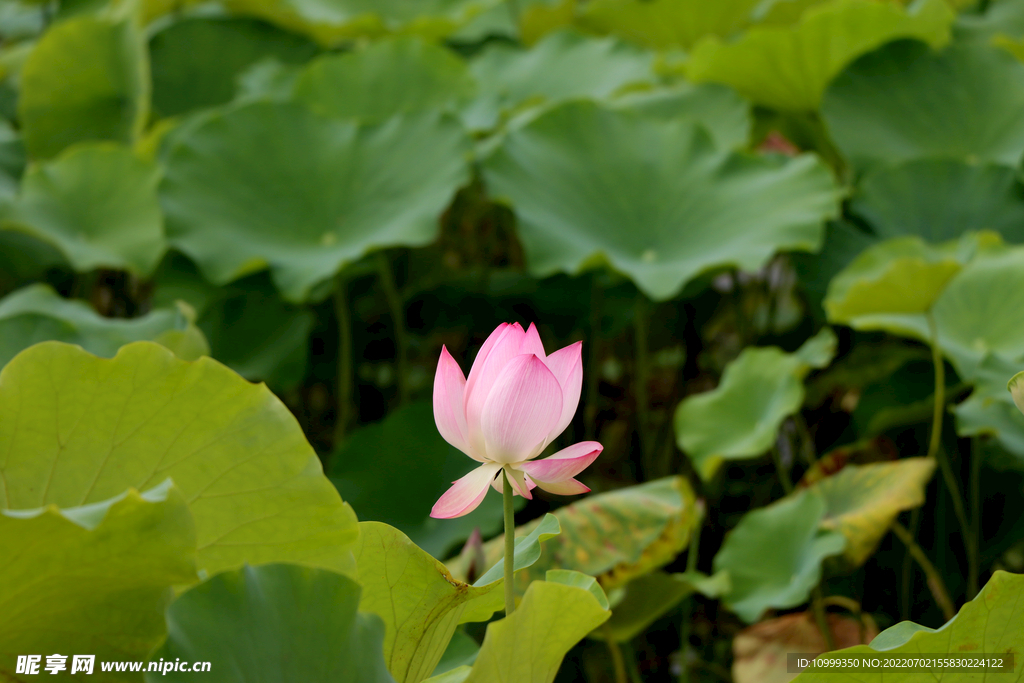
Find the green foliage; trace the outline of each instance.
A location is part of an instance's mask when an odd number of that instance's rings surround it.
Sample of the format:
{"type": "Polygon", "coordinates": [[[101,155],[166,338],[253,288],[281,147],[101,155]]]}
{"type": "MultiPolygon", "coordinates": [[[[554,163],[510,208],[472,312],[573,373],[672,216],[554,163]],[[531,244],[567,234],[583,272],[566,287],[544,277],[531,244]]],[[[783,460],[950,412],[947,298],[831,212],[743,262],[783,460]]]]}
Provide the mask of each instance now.
{"type": "MultiPolygon", "coordinates": [[[[257,567],[247,566],[219,574],[179,596],[167,610],[168,640],[153,656],[166,661],[211,662],[210,679],[236,682],[300,680],[312,683],[393,683],[381,654],[384,629],[379,617],[358,612],[361,588],[353,579],[327,570],[284,564],[273,564],[257,567]]],[[[197,676],[190,672],[146,673],[146,681],[192,681],[197,676]]]]}
{"type": "Polygon", "coordinates": [[[723,598],[725,605],[748,623],[756,622],[768,608],[790,608],[805,602],[821,577],[821,563],[826,558],[843,552],[847,539],[840,533],[819,528],[828,508],[825,498],[818,492],[804,491],[797,495],[785,498],[766,507],[747,513],[729,534],[714,559],[715,571],[728,571],[730,588],[723,598]]]}
{"type": "Polygon", "coordinates": [[[177,135],[167,156],[167,168],[161,192],[170,242],[196,260],[204,276],[219,285],[268,267],[284,299],[295,302],[308,300],[316,286],[333,277],[342,267],[378,247],[427,244],[437,237],[436,217],[467,178],[467,137],[453,120],[428,113],[390,121],[373,128],[319,116],[300,105],[256,102],[211,117],[177,135]]]}
{"type": "MultiPolygon", "coordinates": [[[[81,506],[60,508],[52,504],[33,509],[0,509],[0,541],[8,559],[0,568],[0,606],[5,616],[0,626],[0,676],[15,681],[16,655],[30,653],[93,653],[100,659],[142,659],[164,638],[165,626],[162,614],[172,597],[172,586],[195,581],[196,532],[188,506],[181,492],[169,480],[141,494],[135,488],[112,498],[81,506]]],[[[117,680],[109,674],[101,674],[97,680],[117,680]]]]}
{"type": "Polygon", "coordinates": [[[836,144],[850,164],[859,169],[929,157],[948,157],[969,163],[994,162],[1015,167],[1024,151],[1024,66],[1004,52],[984,45],[952,45],[937,53],[927,45],[912,41],[898,41],[861,58],[835,79],[822,100],[821,113],[836,144]]]}
{"type": "Polygon", "coordinates": [[[640,290],[657,301],[672,298],[689,280],[714,267],[760,268],[775,251],[783,249],[813,250],[820,244],[824,220],[834,215],[838,193],[827,170],[813,157],[806,156],[780,163],[717,149],[703,129],[691,124],[651,120],[628,112],[604,110],[592,104],[570,103],[546,112],[521,129],[510,132],[495,155],[485,161],[485,180],[496,196],[510,200],[517,213],[519,233],[531,272],[540,277],[559,272],[575,273],[603,263],[631,278],[640,290]]]}
{"type": "Polygon", "coordinates": [[[322,474],[319,462],[285,407],[263,386],[251,385],[208,357],[188,364],[156,344],[140,342],[124,346],[112,360],[100,359],[65,343],[45,342],[18,354],[0,374],[0,440],[4,454],[0,469],[6,483],[0,494],[0,508],[21,509],[51,505],[74,507],[105,500],[131,487],[143,490],[170,477],[188,502],[195,520],[198,549],[197,566],[210,574],[249,563],[288,561],[352,572],[352,546],[357,537],[356,518],[322,474]]]}
{"type": "Polygon", "coordinates": [[[156,192],[159,176],[157,167],[141,159],[126,147],[107,144],[83,144],[67,150],[53,160],[30,167],[24,176],[20,194],[0,216],[0,225],[8,229],[20,230],[56,246],[75,270],[86,272],[98,268],[121,268],[147,276],[153,272],[166,248],[162,216],[156,192]]]}
{"type": "Polygon", "coordinates": [[[943,0],[926,0],[912,10],[906,10],[895,3],[881,3],[868,0],[833,0],[808,9],[794,26],[754,26],[736,41],[726,43],[711,36],[695,46],[685,67],[687,75],[695,82],[711,81],[729,84],[756,103],[782,110],[796,111],[816,109],[827,85],[846,65],[857,57],[897,38],[918,38],[938,47],[948,41],[950,25],[954,16],[943,0]]]}
{"type": "Polygon", "coordinates": [[[150,83],[148,58],[140,33],[129,20],[118,21],[92,16],[82,16],[62,22],[48,31],[32,50],[21,70],[18,117],[22,124],[25,144],[30,156],[37,158],[51,158],[73,143],[90,140],[110,140],[131,144],[140,135],[148,113],[150,83]]]}
{"type": "MultiPolygon", "coordinates": [[[[1020,599],[1024,593],[1024,577],[998,570],[975,599],[964,605],[956,616],[939,629],[928,628],[912,622],[902,622],[882,632],[867,646],[859,646],[842,650],[843,653],[873,655],[881,652],[882,656],[909,655],[922,653],[967,655],[986,653],[998,654],[1019,652],[1024,645],[1024,632],[1017,626],[1024,615],[1024,602],[1020,599]]],[[[859,679],[868,682],[887,680],[902,683],[914,683],[934,678],[934,673],[899,672],[886,674],[864,673],[858,674],[859,679]]],[[[809,671],[793,679],[802,683],[833,680],[835,676],[809,671]]]]}
{"type": "Polygon", "coordinates": [[[680,403],[675,413],[674,424],[679,446],[689,454],[695,468],[702,478],[711,479],[725,460],[759,457],[773,447],[779,426],[785,418],[797,411],[804,402],[803,377],[813,368],[827,366],[835,352],[836,337],[832,331],[826,327],[794,353],[789,354],[776,347],[745,349],[737,359],[728,366],[718,387],[712,391],[690,397],[680,403]]]}
{"type": "Polygon", "coordinates": [[[158,309],[138,318],[128,320],[104,318],[83,302],[64,299],[46,285],[38,284],[21,289],[0,300],[0,366],[6,365],[19,352],[38,342],[52,340],[76,344],[93,354],[104,357],[114,357],[120,347],[133,341],[148,340],[159,342],[184,360],[195,360],[203,355],[208,355],[209,348],[203,335],[194,325],[194,314],[185,306],[175,309],[158,309]]]}

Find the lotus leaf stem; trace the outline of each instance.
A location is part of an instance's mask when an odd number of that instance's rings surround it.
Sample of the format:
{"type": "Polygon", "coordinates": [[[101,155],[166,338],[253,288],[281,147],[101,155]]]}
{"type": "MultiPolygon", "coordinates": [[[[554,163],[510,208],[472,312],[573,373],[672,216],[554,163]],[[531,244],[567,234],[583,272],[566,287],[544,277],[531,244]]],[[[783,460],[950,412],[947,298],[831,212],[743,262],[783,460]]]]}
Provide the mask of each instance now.
{"type": "Polygon", "coordinates": [[[916,542],[910,531],[898,522],[894,522],[892,529],[893,533],[905,544],[909,553],[917,562],[926,576],[927,584],[936,602],[942,611],[944,616],[947,621],[955,615],[955,610],[947,589],[941,576],[922,549],[916,542]]]}
{"type": "Polygon", "coordinates": [[[353,399],[352,340],[351,315],[347,298],[347,283],[340,274],[336,280],[334,296],[334,307],[338,330],[338,356],[336,398],[336,418],[334,430],[334,447],[338,448],[344,437],[350,415],[350,410],[353,399]]]}
{"type": "Polygon", "coordinates": [[[408,371],[408,337],[405,325],[405,317],[404,304],[396,286],[390,263],[384,253],[378,252],[376,256],[376,267],[382,290],[385,296],[394,329],[396,349],[397,383],[400,405],[406,404],[409,398],[408,371]]]}
{"type": "Polygon", "coordinates": [[[504,534],[505,551],[504,560],[504,595],[506,616],[511,615],[515,609],[514,586],[513,580],[514,574],[515,530],[513,499],[513,490],[506,471],[502,470],[503,484],[504,534]]]}

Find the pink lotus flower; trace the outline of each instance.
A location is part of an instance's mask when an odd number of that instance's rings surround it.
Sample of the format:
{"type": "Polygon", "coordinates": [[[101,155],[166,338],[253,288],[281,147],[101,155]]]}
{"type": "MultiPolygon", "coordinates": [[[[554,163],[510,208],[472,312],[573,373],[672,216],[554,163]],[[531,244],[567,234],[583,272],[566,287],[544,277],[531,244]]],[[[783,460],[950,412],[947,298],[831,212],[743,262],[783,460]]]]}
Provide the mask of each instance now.
{"type": "Polygon", "coordinates": [[[525,333],[518,323],[502,323],[485,341],[466,379],[453,357],[443,348],[436,371],[433,396],[435,422],[440,433],[447,442],[482,464],[456,482],[433,506],[431,517],[452,518],[467,514],[479,505],[491,485],[501,493],[503,481],[500,474],[503,469],[508,475],[514,494],[532,499],[531,491],[535,486],[556,494],[569,495],[584,493],[591,490],[573,477],[592,463],[604,448],[598,442],[580,442],[541,460],[534,460],[569,424],[578,406],[582,383],[581,341],[563,348],[547,356],[533,323],[525,333]]]}

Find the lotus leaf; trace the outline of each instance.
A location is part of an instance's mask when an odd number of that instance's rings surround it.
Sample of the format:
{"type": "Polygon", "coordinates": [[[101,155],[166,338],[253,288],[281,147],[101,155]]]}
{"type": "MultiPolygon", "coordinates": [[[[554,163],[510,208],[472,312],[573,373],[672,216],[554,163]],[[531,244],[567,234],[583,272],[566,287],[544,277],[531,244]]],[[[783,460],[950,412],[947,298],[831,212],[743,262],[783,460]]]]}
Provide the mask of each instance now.
{"type": "Polygon", "coordinates": [[[754,26],[732,43],[713,37],[706,38],[694,46],[685,68],[690,79],[696,82],[712,81],[729,84],[757,104],[788,111],[816,110],[827,85],[848,64],[859,56],[897,38],[917,38],[938,47],[949,40],[950,26],[955,16],[944,0],[926,0],[912,9],[905,9],[895,3],[880,3],[867,0],[836,0],[809,8],[794,26],[754,26]]]}
{"type": "Polygon", "coordinates": [[[757,7],[763,4],[760,0],[722,0],[718,2],[705,2],[701,0],[594,0],[585,4],[579,22],[591,30],[615,34],[655,49],[662,49],[674,47],[690,48],[700,39],[710,35],[727,38],[750,23],[757,7]]]}
{"type": "MultiPolygon", "coordinates": [[[[91,653],[99,659],[143,659],[165,636],[163,612],[173,596],[172,586],[195,581],[195,527],[185,499],[169,480],[140,495],[134,488],[115,497],[83,506],[58,509],[53,503],[37,509],[0,510],[0,541],[7,559],[0,566],[0,608],[5,616],[0,625],[0,676],[11,681],[23,678],[14,672],[18,654],[91,653]]],[[[96,666],[97,681],[126,680],[100,672],[96,666]]]]}
{"type": "MultiPolygon", "coordinates": [[[[684,478],[667,477],[650,482],[589,497],[558,509],[553,515],[559,522],[562,533],[544,543],[542,556],[535,566],[517,576],[516,588],[520,595],[531,581],[542,578],[548,569],[569,569],[596,576],[604,589],[610,591],[673,560],[688,542],[693,526],[698,519],[693,491],[684,478]]],[[[484,554],[496,576],[500,576],[500,559],[504,555],[503,536],[485,543],[484,554]]],[[[539,522],[535,521],[517,528],[517,535],[524,535],[539,528],[539,522]]],[[[448,563],[456,577],[465,572],[461,558],[448,563]]]]}
{"type": "Polygon", "coordinates": [[[604,263],[630,277],[645,294],[658,301],[673,297],[690,280],[711,268],[729,265],[756,271],[778,250],[813,250],[820,247],[824,221],[836,213],[838,193],[831,175],[820,161],[810,155],[780,162],[717,149],[703,128],[691,122],[655,121],[630,112],[605,110],[592,103],[572,102],[546,112],[521,129],[510,132],[495,155],[484,161],[484,178],[491,193],[512,203],[530,271],[539,278],[559,271],[573,273],[604,263]]]}
{"type": "MultiPolygon", "coordinates": [[[[167,610],[168,640],[151,658],[171,662],[211,662],[210,678],[231,683],[251,683],[255,681],[302,681],[306,683],[395,683],[386,668],[381,652],[385,628],[377,616],[358,612],[361,588],[354,580],[328,570],[285,564],[274,564],[257,567],[248,566],[219,574],[181,594],[167,610]]],[[[190,672],[147,672],[146,683],[165,681],[194,681],[198,677],[190,672]]]]}
{"type": "Polygon", "coordinates": [[[322,44],[330,46],[358,37],[376,37],[390,33],[409,33],[431,38],[441,38],[454,32],[478,14],[497,3],[493,0],[425,0],[414,2],[398,0],[226,0],[225,5],[232,12],[256,16],[284,28],[309,35],[322,44]]]}
{"type": "Polygon", "coordinates": [[[848,324],[859,329],[873,329],[876,317],[888,314],[920,314],[928,312],[949,282],[962,268],[963,264],[956,252],[954,243],[935,248],[916,236],[893,238],[868,248],[832,279],[824,303],[830,322],[848,324]]]}
{"type": "Polygon", "coordinates": [[[751,114],[749,104],[728,87],[717,84],[706,84],[694,85],[682,83],[674,86],[627,93],[609,102],[609,106],[634,111],[648,117],[663,120],[680,120],[693,121],[704,126],[719,149],[738,149],[747,146],[751,125],[751,114]]]}
{"type": "Polygon", "coordinates": [[[0,368],[10,361],[17,353],[38,342],[50,340],[73,343],[98,356],[113,357],[122,345],[133,341],[150,340],[163,344],[184,360],[193,360],[210,352],[202,333],[194,325],[194,317],[188,307],[153,310],[141,317],[132,319],[115,319],[101,316],[84,302],[64,299],[47,285],[37,283],[14,292],[0,300],[0,368]]]}
{"type": "Polygon", "coordinates": [[[465,679],[467,683],[492,683],[499,680],[508,683],[552,683],[565,654],[588,633],[609,618],[610,613],[590,591],[580,587],[557,582],[560,576],[552,576],[549,580],[531,582],[520,605],[513,614],[488,625],[483,644],[469,676],[465,679]]]}
{"type": "Polygon", "coordinates": [[[457,189],[468,180],[466,155],[469,142],[456,121],[430,113],[393,119],[377,127],[361,127],[353,122],[324,118],[298,104],[257,102],[210,116],[176,136],[168,153],[166,175],[161,190],[170,242],[195,260],[206,278],[221,285],[267,266],[286,301],[306,301],[314,287],[332,278],[344,265],[379,247],[425,245],[438,235],[438,218],[457,189]]]}
{"type": "Polygon", "coordinates": [[[1016,167],[1024,151],[1024,66],[1007,53],[987,45],[952,45],[938,52],[919,42],[899,41],[860,58],[833,81],[821,102],[821,112],[833,139],[847,161],[859,170],[926,157],[947,157],[970,163],[991,162],[1016,167]]]}
{"type": "Polygon", "coordinates": [[[156,166],[139,158],[128,148],[108,143],[76,145],[52,160],[30,167],[23,179],[20,195],[0,214],[0,226],[25,232],[54,245],[77,271],[85,272],[98,268],[128,269],[143,275],[151,275],[166,248],[163,230],[163,221],[156,192],[160,176],[156,166]]]}
{"type": "Polygon", "coordinates": [[[487,130],[497,125],[503,115],[508,116],[529,106],[541,104],[550,106],[573,99],[607,100],[630,86],[650,85],[655,82],[653,54],[612,38],[595,38],[568,31],[561,31],[549,35],[527,50],[500,44],[491,45],[471,62],[470,68],[480,87],[479,97],[468,106],[462,117],[471,129],[487,130]]]}
{"type": "Polygon", "coordinates": [[[373,123],[379,122],[397,114],[435,110],[454,110],[457,103],[469,99],[477,87],[464,62],[446,48],[411,37],[377,41],[356,52],[321,57],[304,68],[295,85],[295,98],[323,114],[373,123]]]}
{"type": "MultiPolygon", "coordinates": [[[[414,544],[398,530],[379,522],[362,522],[360,540],[356,555],[363,592],[360,607],[382,618],[386,628],[383,650],[388,669],[399,683],[419,683],[432,673],[442,657],[458,624],[468,621],[487,621],[502,605],[503,593],[500,566],[497,581],[490,578],[471,586],[453,578],[446,567],[414,544]]],[[[517,538],[516,571],[529,566],[539,558],[541,541],[558,533],[558,522],[548,515],[531,536],[517,538]]]]}
{"type": "Polygon", "coordinates": [[[245,18],[213,17],[190,17],[174,23],[153,35],[149,45],[153,85],[153,110],[162,117],[176,116],[198,109],[225,104],[234,97],[240,75],[257,62],[272,58],[282,63],[297,63],[306,61],[315,53],[316,47],[306,39],[261,22],[245,18]]]}
{"type": "Polygon", "coordinates": [[[851,202],[851,211],[867,221],[879,237],[886,238],[904,235],[917,235],[931,242],[942,242],[955,239],[966,232],[984,230],[998,232],[1008,241],[1014,243],[1024,242],[1024,190],[1014,168],[990,163],[972,165],[956,159],[941,159],[930,158],[912,160],[880,168],[866,175],[861,181],[851,202]]]}
{"type": "Polygon", "coordinates": [[[1007,390],[1006,378],[1012,375],[1011,380],[1016,378],[1015,371],[1024,365],[1024,358],[1008,359],[997,354],[987,354],[978,365],[974,378],[975,388],[970,397],[955,408],[957,434],[961,436],[994,435],[1003,449],[1019,457],[1024,457],[1024,416],[1015,401],[1016,397],[1007,390]]]}
{"type": "MultiPolygon", "coordinates": [[[[946,654],[961,655],[1019,653],[1024,651],[1024,632],[1018,626],[1024,619],[1024,575],[1014,575],[998,569],[976,598],[964,605],[956,616],[938,629],[931,629],[912,622],[902,622],[882,632],[868,645],[841,650],[844,654],[873,656],[880,653],[889,655],[946,654]]],[[[923,683],[936,680],[935,672],[910,672],[879,672],[857,673],[857,679],[866,683],[923,683]]],[[[828,683],[835,680],[835,674],[806,671],[793,680],[799,683],[828,683]]],[[[973,675],[969,674],[950,674],[950,678],[958,675],[962,681],[973,675]]],[[[980,676],[997,680],[1002,676],[988,673],[980,676]]]]}
{"type": "Polygon", "coordinates": [[[109,140],[131,143],[140,135],[148,114],[150,85],[147,55],[141,34],[130,21],[117,21],[87,15],[66,20],[48,30],[32,50],[21,71],[18,113],[27,150],[33,158],[50,158],[73,143],[89,140],[109,140]]]}
{"type": "Polygon", "coordinates": [[[288,409],[264,386],[251,384],[210,358],[184,362],[159,345],[141,341],[124,346],[112,360],[97,358],[79,348],[58,342],[43,342],[20,353],[0,371],[0,474],[7,485],[0,490],[0,508],[19,509],[54,504],[63,507],[89,505],[132,487],[142,490],[170,476],[186,499],[195,518],[199,568],[211,574],[248,563],[288,561],[344,571],[353,569],[352,546],[358,534],[355,516],[321,472],[320,463],[288,409]]]}
{"type": "Polygon", "coordinates": [[[747,513],[727,536],[713,563],[716,572],[724,570],[729,573],[731,588],[724,596],[724,604],[747,623],[756,622],[768,608],[788,609],[803,603],[820,580],[822,560],[843,552],[846,540],[842,533],[819,528],[827,512],[827,504],[823,496],[815,491],[803,490],[765,507],[747,513]]]}
{"type": "Polygon", "coordinates": [[[764,455],[774,444],[779,427],[784,419],[798,410],[803,403],[805,392],[802,379],[812,368],[827,366],[835,352],[836,337],[827,327],[790,355],[777,347],[745,348],[739,357],[727,366],[717,389],[685,398],[676,409],[674,424],[679,446],[687,454],[700,476],[706,480],[714,476],[724,460],[752,458],[764,455]]]}
{"type": "Polygon", "coordinates": [[[921,506],[925,500],[925,489],[935,470],[934,458],[905,458],[895,462],[864,465],[847,465],[837,473],[820,480],[808,488],[820,492],[826,503],[826,511],[821,528],[841,531],[846,537],[845,556],[856,566],[863,564],[874,552],[879,542],[888,531],[900,512],[921,506]]]}

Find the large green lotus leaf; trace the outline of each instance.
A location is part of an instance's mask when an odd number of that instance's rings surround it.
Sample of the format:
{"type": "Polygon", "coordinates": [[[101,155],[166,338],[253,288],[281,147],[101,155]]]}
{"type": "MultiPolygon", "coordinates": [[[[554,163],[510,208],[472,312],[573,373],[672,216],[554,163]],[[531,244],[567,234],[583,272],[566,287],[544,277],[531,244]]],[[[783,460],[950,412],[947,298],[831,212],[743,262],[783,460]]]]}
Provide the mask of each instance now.
{"type": "MultiPolygon", "coordinates": [[[[453,577],[446,567],[417,546],[398,530],[379,522],[360,522],[361,533],[356,558],[363,591],[360,607],[379,616],[384,622],[386,630],[383,650],[389,671],[401,683],[417,683],[431,675],[444,653],[458,624],[470,621],[487,621],[503,604],[503,578],[499,567],[497,581],[489,577],[471,586],[453,577]]],[[[517,572],[535,563],[540,555],[540,543],[559,532],[557,520],[548,514],[531,534],[517,539],[514,568],[517,572]]]]}
{"type": "Polygon", "coordinates": [[[211,662],[210,672],[198,676],[190,672],[147,672],[145,681],[194,681],[201,678],[228,683],[253,683],[261,681],[301,681],[305,683],[393,683],[382,658],[383,625],[376,615],[359,613],[361,587],[354,580],[328,570],[285,564],[274,564],[257,567],[247,566],[215,576],[180,595],[167,610],[168,640],[150,659],[167,661],[211,662]]]}
{"type": "Polygon", "coordinates": [[[897,38],[917,38],[938,46],[948,41],[954,14],[943,0],[926,0],[911,11],[893,3],[864,0],[834,0],[808,9],[794,26],[754,26],[733,42],[726,42],[714,37],[704,39],[695,46],[685,66],[687,75],[695,82],[711,81],[729,84],[757,104],[783,110],[816,110],[826,86],[844,67],[860,55],[897,38]]]}
{"type": "Polygon", "coordinates": [[[1021,397],[1019,391],[1015,394],[1007,391],[1019,377],[1013,373],[1024,366],[1024,357],[1009,359],[997,354],[989,353],[979,363],[973,377],[976,386],[970,397],[955,407],[957,433],[961,436],[989,435],[994,437],[1005,450],[1017,456],[1024,457],[1024,415],[1021,411],[1021,397]],[[1010,385],[1004,381],[1011,376],[1010,385]]]}
{"type": "Polygon", "coordinates": [[[628,642],[642,633],[658,619],[667,613],[685,598],[698,593],[714,599],[729,591],[731,585],[727,572],[720,572],[710,577],[697,572],[670,574],[660,571],[655,571],[636,578],[624,587],[622,596],[612,605],[612,615],[605,626],[590,635],[596,639],[611,638],[620,643],[628,642]]]}
{"type": "Polygon", "coordinates": [[[958,159],[915,159],[875,170],[862,179],[851,202],[850,210],[868,222],[879,237],[886,238],[904,235],[917,235],[931,242],[941,242],[958,238],[966,232],[986,230],[1000,233],[1008,242],[1024,243],[1024,190],[1014,168],[995,164],[968,164],[958,159]]]}
{"type": "Polygon", "coordinates": [[[656,121],[630,112],[605,110],[590,102],[571,102],[544,113],[524,127],[509,133],[496,153],[484,162],[484,177],[491,194],[511,201],[530,271],[541,278],[560,271],[575,273],[604,262],[630,277],[643,292],[657,301],[675,296],[687,282],[711,268],[732,265],[756,271],[778,250],[813,250],[820,247],[824,221],[836,213],[838,192],[831,174],[817,158],[809,155],[782,161],[716,149],[703,128],[691,122],[656,121]]]}
{"type": "Polygon", "coordinates": [[[397,114],[434,110],[454,110],[457,104],[470,98],[477,87],[464,61],[444,47],[411,36],[375,42],[356,52],[324,56],[307,65],[295,84],[295,98],[323,114],[369,122],[379,122],[397,114]]]}
{"type": "Polygon", "coordinates": [[[676,409],[674,423],[678,445],[687,455],[702,478],[706,480],[714,476],[725,460],[759,457],[766,453],[774,444],[778,429],[784,419],[798,410],[803,403],[805,392],[802,379],[814,367],[825,367],[835,353],[836,337],[827,327],[795,353],[787,353],[776,347],[747,348],[727,366],[716,389],[685,398],[676,409]]]}
{"type": "Polygon", "coordinates": [[[420,0],[413,2],[406,0],[225,0],[224,5],[234,13],[253,15],[284,28],[308,35],[325,45],[332,46],[357,37],[378,37],[390,33],[413,34],[435,39],[450,35],[486,9],[498,4],[496,0],[420,0]]]}
{"type": "Polygon", "coordinates": [[[49,158],[75,142],[100,139],[132,143],[141,132],[148,115],[150,86],[147,54],[140,34],[130,21],[113,21],[93,16],[81,16],[59,23],[47,31],[32,50],[21,70],[18,114],[27,150],[33,158],[49,158]]]}
{"type": "MultiPolygon", "coordinates": [[[[903,656],[952,654],[964,656],[1012,654],[1016,659],[1014,666],[1019,674],[965,673],[936,674],[934,670],[916,672],[909,670],[857,673],[856,680],[865,683],[932,683],[937,680],[963,681],[986,680],[1019,680],[1020,654],[1024,649],[1024,631],[1019,627],[1024,620],[1024,576],[996,570],[977,596],[963,606],[955,617],[937,630],[904,621],[882,632],[869,644],[836,651],[851,655],[884,656],[903,656]]],[[[831,683],[837,680],[836,673],[807,670],[794,679],[795,683],[831,683]]]]}
{"type": "Polygon", "coordinates": [[[726,38],[750,23],[755,9],[763,3],[758,0],[721,0],[717,2],[706,2],[702,0],[593,0],[584,5],[578,22],[590,29],[604,33],[612,33],[655,49],[680,47],[688,49],[701,38],[711,35],[726,38]]]}
{"type": "Polygon", "coordinates": [[[581,587],[557,582],[558,576],[553,575],[548,580],[531,582],[521,603],[512,615],[488,625],[483,645],[465,683],[552,683],[563,658],[574,645],[609,618],[610,612],[591,591],[581,587]]]}
{"type": "Polygon", "coordinates": [[[322,474],[320,463],[291,413],[265,386],[251,384],[208,357],[192,362],[181,361],[160,345],[141,341],[124,346],[112,360],[97,358],[79,348],[58,342],[42,342],[22,352],[0,371],[0,475],[7,483],[0,491],[0,508],[28,508],[53,504],[63,507],[85,505],[107,498],[132,486],[141,490],[170,477],[185,496],[194,515],[198,540],[198,566],[211,574],[242,565],[287,561],[346,571],[352,570],[352,546],[359,534],[354,514],[322,474]]]}
{"type": "Polygon", "coordinates": [[[1007,384],[1007,389],[1010,393],[1013,400],[1017,408],[1024,414],[1024,370],[1013,375],[1007,384]]]}
{"type": "Polygon", "coordinates": [[[1016,167],[1024,150],[1024,66],[1007,53],[986,45],[954,45],[938,52],[919,42],[899,41],[860,58],[834,80],[822,100],[821,111],[833,140],[847,160],[858,169],[928,157],[949,157],[970,163],[993,162],[1016,167]]]}
{"type": "Polygon", "coordinates": [[[190,17],[169,25],[151,38],[149,47],[152,73],[153,109],[159,115],[165,117],[176,116],[198,109],[225,104],[235,96],[238,78],[247,68],[264,59],[273,58],[282,63],[299,63],[307,61],[315,54],[316,46],[306,39],[253,19],[225,17],[190,17]]]}
{"type": "Polygon", "coordinates": [[[55,245],[78,272],[86,272],[98,268],[128,269],[143,275],[152,274],[166,248],[162,216],[156,191],[159,180],[159,170],[155,165],[139,158],[129,148],[108,143],[77,145],[54,159],[30,167],[24,177],[19,197],[0,213],[0,226],[23,231],[55,245]]]}
{"type": "Polygon", "coordinates": [[[456,121],[430,113],[396,118],[376,127],[361,127],[354,122],[325,118],[298,104],[258,102],[211,115],[176,134],[166,159],[167,168],[161,191],[170,242],[194,259],[208,280],[221,285],[269,265],[273,279],[287,301],[300,302],[309,297],[312,289],[370,250],[392,246],[420,246],[432,242],[439,232],[438,218],[458,188],[468,180],[466,135],[456,121]]]}
{"type": "Polygon", "coordinates": [[[329,476],[345,500],[358,510],[361,519],[383,522],[398,528],[418,546],[439,559],[444,558],[454,544],[465,540],[478,526],[486,538],[502,530],[502,501],[500,495],[487,495],[480,506],[470,514],[454,519],[439,520],[429,517],[430,510],[440,494],[454,481],[462,477],[479,464],[445,442],[437,430],[430,401],[409,403],[393,411],[381,422],[363,427],[349,435],[339,449],[332,453],[329,476]]]}
{"type": "Polygon", "coordinates": [[[612,38],[595,38],[568,31],[560,31],[547,36],[529,49],[523,49],[496,42],[471,61],[470,68],[480,87],[479,96],[464,110],[463,119],[470,128],[480,130],[491,129],[506,117],[529,106],[542,105],[550,106],[573,99],[607,100],[629,86],[652,85],[655,81],[654,54],[612,38]]]}
{"type": "MultiPolygon", "coordinates": [[[[173,595],[172,587],[195,581],[195,527],[185,499],[169,480],[142,495],[133,489],[113,498],[80,507],[59,509],[54,505],[28,510],[0,510],[0,541],[7,559],[0,566],[0,608],[4,616],[0,623],[0,675],[6,681],[25,680],[15,672],[18,654],[94,654],[100,660],[142,660],[165,636],[164,610],[173,595]]],[[[140,680],[137,676],[103,674],[96,665],[96,680],[140,680]]]]}
{"type": "Polygon", "coordinates": [[[828,510],[824,496],[815,491],[803,490],[765,507],[746,513],[735,528],[727,534],[721,549],[714,558],[713,565],[716,572],[724,570],[729,573],[731,588],[723,597],[725,605],[747,623],[754,623],[768,608],[787,609],[803,603],[820,580],[822,561],[843,551],[847,540],[841,532],[821,529],[820,524],[828,510]]]}
{"type": "Polygon", "coordinates": [[[719,149],[739,149],[747,145],[751,127],[750,105],[732,89],[718,84],[707,84],[693,85],[684,82],[668,87],[627,93],[609,102],[610,107],[634,111],[646,117],[664,120],[677,120],[693,121],[704,126],[719,149]]]}
{"type": "Polygon", "coordinates": [[[889,314],[922,314],[929,310],[950,281],[963,268],[963,259],[958,257],[955,242],[936,247],[915,236],[893,238],[867,248],[831,280],[824,302],[824,306],[830,322],[847,324],[858,329],[873,329],[876,325],[877,317],[889,314]]]}
{"type": "Polygon", "coordinates": [[[193,360],[209,353],[203,333],[194,326],[188,308],[152,310],[143,316],[132,319],[104,318],[83,301],[64,299],[46,284],[35,284],[13,292],[0,300],[0,368],[22,350],[39,342],[52,340],[76,344],[93,354],[109,358],[115,355],[120,347],[133,341],[150,340],[163,344],[185,360],[193,360]]]}
{"type": "Polygon", "coordinates": [[[925,489],[934,472],[935,460],[915,457],[892,462],[863,465],[848,465],[835,474],[814,483],[809,489],[820,493],[826,502],[826,511],[821,528],[842,532],[846,538],[845,556],[856,566],[863,564],[872,554],[900,512],[921,506],[925,500],[925,489]]]}
{"type": "MultiPolygon", "coordinates": [[[[544,543],[543,554],[537,564],[517,576],[516,591],[521,594],[530,582],[542,578],[548,569],[569,569],[596,576],[605,590],[612,590],[673,560],[688,542],[693,526],[699,518],[696,510],[694,493],[686,480],[680,477],[665,478],[589,497],[556,510],[553,515],[559,522],[562,533],[544,543]]],[[[503,536],[484,544],[486,564],[496,569],[504,553],[503,536]]],[[[465,574],[465,559],[458,558],[448,564],[456,577],[465,574]]],[[[517,535],[524,535],[539,527],[539,520],[517,528],[517,535]]]]}

